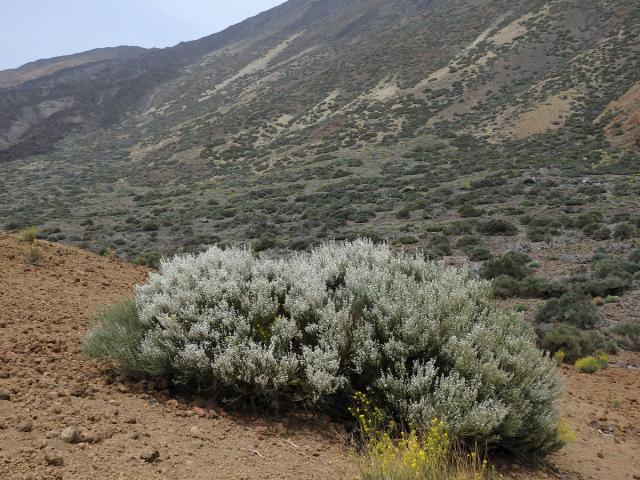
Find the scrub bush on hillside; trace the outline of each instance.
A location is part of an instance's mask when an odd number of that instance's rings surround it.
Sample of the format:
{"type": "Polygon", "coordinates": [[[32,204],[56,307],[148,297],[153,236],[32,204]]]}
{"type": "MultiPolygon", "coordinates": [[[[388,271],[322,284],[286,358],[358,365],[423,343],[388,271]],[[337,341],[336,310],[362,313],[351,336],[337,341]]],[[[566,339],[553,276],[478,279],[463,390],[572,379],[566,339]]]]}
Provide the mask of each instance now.
{"type": "Polygon", "coordinates": [[[359,239],[353,242],[325,244],[308,253],[300,253],[279,259],[256,256],[246,249],[214,247],[199,255],[184,255],[161,263],[160,272],[151,274],[147,283],[137,288],[131,316],[104,317],[87,341],[87,350],[99,357],[115,359],[131,372],[166,377],[177,383],[211,388],[226,398],[254,398],[273,404],[292,401],[341,407],[357,391],[365,392],[388,416],[419,431],[428,429],[433,418],[443,419],[453,437],[481,442],[530,455],[542,455],[558,447],[556,400],[560,390],[553,361],[536,347],[533,331],[515,314],[498,308],[492,298],[491,285],[467,272],[424,260],[424,255],[394,254],[388,246],[359,239]]]}

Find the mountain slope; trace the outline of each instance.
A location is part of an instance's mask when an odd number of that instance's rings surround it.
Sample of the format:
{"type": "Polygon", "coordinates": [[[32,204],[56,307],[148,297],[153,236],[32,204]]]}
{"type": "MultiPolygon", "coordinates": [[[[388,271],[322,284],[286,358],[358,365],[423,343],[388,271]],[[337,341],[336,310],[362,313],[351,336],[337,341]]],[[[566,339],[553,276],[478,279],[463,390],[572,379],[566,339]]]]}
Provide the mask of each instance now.
{"type": "MultiPolygon", "coordinates": [[[[0,180],[0,215],[10,227],[37,222],[62,231],[66,240],[96,246],[117,241],[125,255],[145,249],[175,250],[177,245],[197,246],[215,241],[243,241],[269,236],[289,241],[367,233],[394,238],[407,231],[419,231],[431,216],[448,215],[465,202],[478,201],[499,205],[495,192],[470,192],[467,186],[484,174],[508,173],[513,188],[523,176],[637,173],[640,162],[636,143],[611,140],[615,101],[628,105],[624,96],[640,79],[640,5],[622,0],[518,0],[398,0],[394,2],[379,0],[293,0],[215,35],[95,68],[85,65],[0,91],[0,156],[9,175],[0,180]]],[[[572,184],[562,183],[558,196],[583,195],[572,184]]],[[[635,191],[634,177],[628,177],[626,191],[635,191]]],[[[526,200],[526,192],[518,192],[512,203],[526,200]]],[[[633,120],[615,128],[633,129],[633,120]]]]}
{"type": "Polygon", "coordinates": [[[121,46],[121,47],[106,48],[96,49],[78,54],[70,55],[35,61],[14,69],[0,71],[0,88],[6,88],[13,87],[47,76],[52,75],[59,71],[68,69],[89,63],[100,62],[119,59],[126,59],[133,58],[143,53],[145,49],[138,47],[121,46]]]}

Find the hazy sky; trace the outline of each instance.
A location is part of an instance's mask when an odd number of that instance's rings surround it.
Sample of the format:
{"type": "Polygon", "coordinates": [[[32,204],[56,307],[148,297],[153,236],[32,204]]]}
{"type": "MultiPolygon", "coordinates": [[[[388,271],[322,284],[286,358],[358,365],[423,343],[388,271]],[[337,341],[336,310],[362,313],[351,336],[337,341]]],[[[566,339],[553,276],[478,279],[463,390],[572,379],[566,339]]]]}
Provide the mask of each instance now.
{"type": "Polygon", "coordinates": [[[174,45],[182,41],[193,40],[216,32],[284,2],[284,0],[0,0],[0,70],[15,67],[34,60],[75,53],[100,47],[124,45],[134,45],[146,47],[164,47],[174,45]]]}

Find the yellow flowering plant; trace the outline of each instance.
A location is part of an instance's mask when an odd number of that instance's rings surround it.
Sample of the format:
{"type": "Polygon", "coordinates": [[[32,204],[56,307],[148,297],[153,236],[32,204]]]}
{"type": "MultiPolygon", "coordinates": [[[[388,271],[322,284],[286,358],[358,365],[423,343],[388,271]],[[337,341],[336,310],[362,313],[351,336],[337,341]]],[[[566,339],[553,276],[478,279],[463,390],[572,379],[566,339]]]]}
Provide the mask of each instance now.
{"type": "Polygon", "coordinates": [[[426,431],[422,432],[412,429],[398,433],[396,424],[385,420],[384,413],[369,400],[361,391],[354,395],[354,406],[351,411],[358,421],[365,443],[364,457],[361,463],[361,479],[366,480],[492,480],[502,478],[478,452],[464,453],[450,437],[446,423],[442,419],[434,418],[426,431]]]}

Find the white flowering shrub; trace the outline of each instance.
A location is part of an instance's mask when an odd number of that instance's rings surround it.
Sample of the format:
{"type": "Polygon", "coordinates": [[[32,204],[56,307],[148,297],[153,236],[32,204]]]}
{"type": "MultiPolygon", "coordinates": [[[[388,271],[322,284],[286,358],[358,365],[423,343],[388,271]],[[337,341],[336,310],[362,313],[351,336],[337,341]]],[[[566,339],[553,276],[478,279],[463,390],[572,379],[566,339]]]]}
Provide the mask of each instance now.
{"type": "Polygon", "coordinates": [[[160,273],[151,274],[147,283],[136,288],[133,318],[115,328],[104,319],[88,339],[88,350],[98,356],[116,359],[132,372],[166,376],[179,383],[207,386],[239,396],[248,395],[274,401],[290,399],[312,402],[335,402],[362,390],[392,417],[418,428],[428,426],[435,417],[444,419],[454,435],[520,451],[544,453],[557,446],[555,400],[560,392],[552,361],[536,347],[534,334],[517,315],[499,309],[491,299],[490,284],[468,273],[414,256],[393,253],[388,246],[360,240],[350,243],[328,243],[309,253],[296,254],[284,259],[256,258],[249,250],[212,248],[202,254],[181,256],[162,262],[160,273]],[[135,323],[132,342],[100,349],[110,332],[130,328],[135,323]]]}

